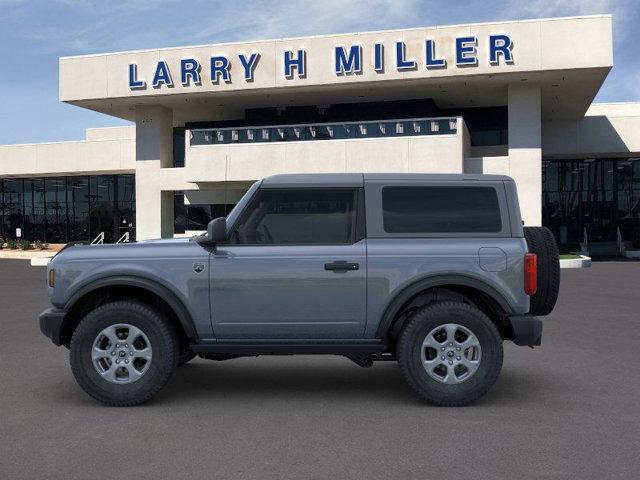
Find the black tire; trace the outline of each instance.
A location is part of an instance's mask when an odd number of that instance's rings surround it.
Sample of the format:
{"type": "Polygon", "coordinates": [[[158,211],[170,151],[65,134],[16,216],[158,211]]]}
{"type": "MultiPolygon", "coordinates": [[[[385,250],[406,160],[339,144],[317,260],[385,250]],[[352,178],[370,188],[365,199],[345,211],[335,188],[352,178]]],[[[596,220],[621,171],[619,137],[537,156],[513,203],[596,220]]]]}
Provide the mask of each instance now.
{"type": "Polygon", "coordinates": [[[188,346],[182,346],[182,347],[179,354],[178,353],[177,364],[178,367],[183,365],[189,362],[194,359],[197,355],[192,351],[190,350],[188,346]]]}
{"type": "Polygon", "coordinates": [[[73,334],[70,346],[70,360],[72,371],[77,382],[85,392],[98,401],[110,406],[132,406],[145,402],[155,395],[168,381],[176,366],[179,348],[177,338],[173,327],[161,313],[146,304],[134,301],[119,301],[103,305],[92,311],[81,321],[73,334]],[[111,382],[102,377],[94,366],[91,354],[94,341],[100,333],[109,326],[125,323],[138,328],[148,337],[152,350],[152,357],[146,372],[136,381],[120,384],[111,382]]]}
{"type": "Polygon", "coordinates": [[[524,234],[530,253],[535,253],[537,257],[537,291],[534,295],[530,297],[530,313],[534,315],[544,316],[550,314],[554,308],[559,294],[560,276],[559,251],[554,237],[551,231],[545,227],[524,227],[524,234]]]}
{"type": "Polygon", "coordinates": [[[427,402],[440,406],[460,406],[468,404],[483,396],[492,386],[498,378],[503,363],[503,349],[501,336],[493,323],[483,312],[468,304],[457,302],[440,302],[423,307],[408,319],[401,332],[396,345],[396,351],[400,369],[409,385],[427,402]],[[428,374],[422,363],[422,344],[427,335],[439,326],[454,323],[471,331],[479,341],[481,352],[478,367],[474,374],[459,383],[449,384],[442,383],[428,374]]]}

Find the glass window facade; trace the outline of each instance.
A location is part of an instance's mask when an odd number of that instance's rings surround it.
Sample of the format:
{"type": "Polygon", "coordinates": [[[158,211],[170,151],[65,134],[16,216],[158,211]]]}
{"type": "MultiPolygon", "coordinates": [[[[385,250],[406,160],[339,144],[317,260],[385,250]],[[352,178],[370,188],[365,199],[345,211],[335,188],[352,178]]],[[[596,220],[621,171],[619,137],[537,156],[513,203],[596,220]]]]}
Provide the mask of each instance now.
{"type": "Polygon", "coordinates": [[[185,166],[185,127],[175,127],[173,130],[173,168],[181,168],[185,166]]]}
{"type": "Polygon", "coordinates": [[[16,229],[22,229],[22,238],[33,241],[38,240],[49,243],[62,243],[91,240],[103,231],[105,235],[105,242],[116,242],[125,232],[129,232],[130,240],[135,240],[135,175],[101,175],[99,176],[79,176],[35,178],[10,178],[0,179],[0,236],[7,238],[16,238],[16,229]]]}
{"type": "Polygon", "coordinates": [[[542,209],[543,223],[553,231],[560,244],[576,246],[583,239],[585,228],[589,242],[616,242],[618,227],[624,241],[632,241],[635,247],[640,247],[640,158],[618,158],[614,159],[553,160],[543,161],[543,204],[542,209]]]}

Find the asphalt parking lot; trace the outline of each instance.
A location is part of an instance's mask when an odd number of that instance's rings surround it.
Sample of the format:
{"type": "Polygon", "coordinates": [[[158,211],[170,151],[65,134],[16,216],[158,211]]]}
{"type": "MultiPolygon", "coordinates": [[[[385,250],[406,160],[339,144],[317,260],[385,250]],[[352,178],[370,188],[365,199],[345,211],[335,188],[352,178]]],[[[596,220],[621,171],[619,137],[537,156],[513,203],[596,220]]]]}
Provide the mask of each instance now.
{"type": "Polygon", "coordinates": [[[37,316],[47,305],[43,268],[29,267],[26,261],[1,260],[0,269],[0,479],[31,478],[177,479],[184,478],[255,479],[488,478],[570,478],[589,479],[638,478],[640,472],[640,376],[636,370],[640,348],[640,263],[614,262],[595,263],[591,269],[562,271],[561,298],[554,314],[546,318],[543,346],[534,350],[506,345],[503,373],[492,391],[474,406],[452,409],[431,407],[420,403],[404,383],[395,363],[383,363],[366,370],[340,357],[264,357],[218,362],[196,360],[178,370],[168,385],[150,404],[128,409],[107,408],[96,403],[77,386],[69,369],[67,349],[57,348],[38,331],[37,316]]]}

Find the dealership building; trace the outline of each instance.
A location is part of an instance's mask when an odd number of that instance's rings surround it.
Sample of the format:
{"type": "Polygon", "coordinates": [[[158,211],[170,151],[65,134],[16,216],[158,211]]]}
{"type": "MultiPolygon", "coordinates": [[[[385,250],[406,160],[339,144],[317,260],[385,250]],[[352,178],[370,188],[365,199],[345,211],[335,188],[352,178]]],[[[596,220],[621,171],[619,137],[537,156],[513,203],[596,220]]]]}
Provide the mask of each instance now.
{"type": "Polygon", "coordinates": [[[620,241],[640,243],[640,103],[592,104],[613,65],[612,16],[594,16],[445,26],[64,57],[59,60],[60,101],[134,122],[135,126],[88,129],[84,141],[0,146],[1,236],[37,239],[52,243],[92,239],[102,234],[107,243],[126,237],[144,239],[181,235],[203,230],[210,218],[225,215],[254,181],[277,173],[368,172],[488,173],[509,175],[516,180],[525,225],[547,225],[567,249],[587,239],[592,250],[613,251],[620,241]]]}

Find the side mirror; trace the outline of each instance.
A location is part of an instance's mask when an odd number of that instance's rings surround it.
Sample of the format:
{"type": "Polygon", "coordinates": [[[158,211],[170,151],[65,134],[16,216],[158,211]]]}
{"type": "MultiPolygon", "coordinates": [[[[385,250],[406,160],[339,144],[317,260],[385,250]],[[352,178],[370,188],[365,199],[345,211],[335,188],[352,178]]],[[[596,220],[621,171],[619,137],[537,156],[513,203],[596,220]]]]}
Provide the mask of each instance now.
{"type": "Polygon", "coordinates": [[[227,239],[226,217],[218,217],[213,220],[208,224],[207,231],[207,235],[209,242],[218,243],[226,241],[227,239]]]}

